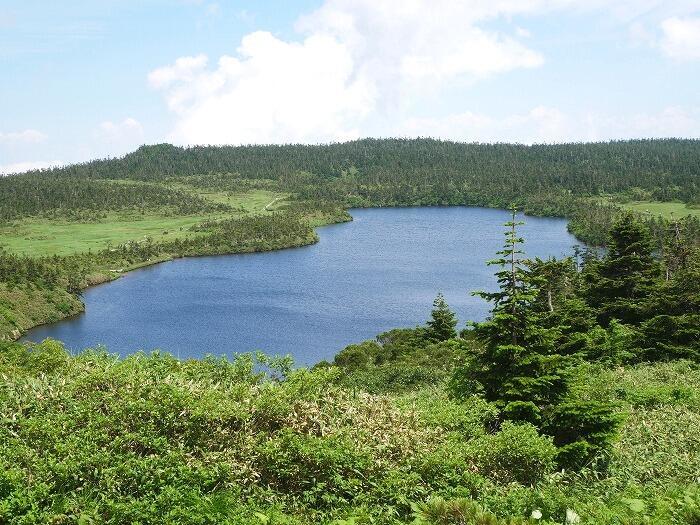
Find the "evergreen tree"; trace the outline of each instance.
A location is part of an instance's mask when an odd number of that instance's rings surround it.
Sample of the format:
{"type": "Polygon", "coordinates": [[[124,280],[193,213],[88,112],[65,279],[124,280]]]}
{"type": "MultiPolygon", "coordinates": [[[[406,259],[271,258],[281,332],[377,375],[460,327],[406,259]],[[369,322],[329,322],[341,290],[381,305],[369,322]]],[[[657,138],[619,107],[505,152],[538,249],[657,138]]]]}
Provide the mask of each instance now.
{"type": "Polygon", "coordinates": [[[448,340],[457,337],[456,327],[457,321],[455,314],[450,309],[443,295],[439,293],[433,303],[433,309],[431,313],[431,318],[427,323],[428,327],[427,336],[430,340],[438,342],[448,340]]]}
{"type": "Polygon", "coordinates": [[[533,261],[529,261],[528,266],[531,273],[539,282],[535,306],[539,311],[553,313],[558,310],[574,295],[577,279],[576,264],[572,258],[567,258],[560,260],[553,258],[545,260],[536,257],[533,261]]]}
{"type": "Polygon", "coordinates": [[[562,328],[543,321],[551,314],[549,306],[555,302],[547,300],[544,316],[537,301],[547,289],[546,280],[529,269],[520,247],[524,241],[518,236],[516,228],[522,222],[516,222],[514,208],[512,218],[507,224],[506,242],[497,259],[488,262],[501,268],[496,274],[500,289],[495,292],[475,292],[480,296],[494,303],[491,315],[484,323],[474,324],[473,335],[483,346],[483,352],[476,355],[471,363],[456,372],[453,382],[456,388],[475,382],[481,385],[486,399],[494,403],[500,410],[502,419],[532,423],[545,433],[553,436],[555,444],[560,447],[559,464],[563,467],[581,467],[610,446],[619,422],[611,407],[604,403],[574,399],[570,391],[571,370],[576,363],[574,356],[561,355],[557,345],[562,333],[562,328]]]}
{"type": "Polygon", "coordinates": [[[511,221],[507,222],[506,240],[503,249],[496,253],[500,256],[487,264],[502,267],[496,274],[500,289],[495,292],[476,292],[474,293],[494,303],[490,319],[474,326],[474,335],[484,346],[484,352],[477,356],[471,371],[472,378],[482,385],[486,399],[497,403],[506,419],[525,421],[540,425],[549,407],[559,402],[566,392],[569,359],[556,353],[554,343],[558,335],[557,330],[543,327],[536,322],[535,304],[538,293],[534,276],[528,271],[521,247],[524,241],[517,235],[516,227],[522,223],[515,220],[516,212],[513,208],[511,221]]]}
{"type": "Polygon", "coordinates": [[[586,272],[588,287],[586,298],[589,304],[597,310],[599,323],[606,327],[611,319],[615,318],[625,323],[638,324],[643,318],[644,303],[652,291],[659,274],[659,267],[653,256],[653,248],[649,230],[629,212],[623,214],[615,223],[610,233],[608,251],[601,261],[588,263],[590,271],[586,272]]]}
{"type": "Polygon", "coordinates": [[[669,281],[674,275],[678,271],[686,268],[692,252],[692,237],[688,236],[686,229],[682,223],[676,220],[671,223],[667,229],[662,249],[665,274],[666,281],[669,281]]]}
{"type": "Polygon", "coordinates": [[[662,282],[654,291],[647,304],[648,319],[640,325],[640,359],[653,361],[680,358],[700,359],[700,249],[688,247],[684,251],[683,264],[676,266],[669,279],[662,282]]]}

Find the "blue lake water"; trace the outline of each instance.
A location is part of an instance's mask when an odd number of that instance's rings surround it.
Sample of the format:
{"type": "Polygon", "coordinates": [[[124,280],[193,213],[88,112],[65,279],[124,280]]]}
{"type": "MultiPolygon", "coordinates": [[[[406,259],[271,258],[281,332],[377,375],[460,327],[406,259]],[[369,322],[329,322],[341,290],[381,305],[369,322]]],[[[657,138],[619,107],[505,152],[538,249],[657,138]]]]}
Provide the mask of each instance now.
{"type": "MultiPolygon", "coordinates": [[[[332,357],[347,344],[371,338],[388,329],[425,323],[437,292],[442,292],[464,326],[467,320],[483,320],[490,307],[470,291],[495,288],[494,269],[485,264],[503,244],[503,223],[511,217],[508,211],[468,207],[424,207],[351,210],[354,222],[319,228],[320,242],[311,246],[273,252],[179,259],[129,273],[116,281],[88,289],[84,294],[86,314],[31,330],[23,340],[39,341],[49,337],[62,340],[73,352],[100,344],[123,355],[139,350],[162,349],[180,357],[201,357],[208,353],[225,355],[259,349],[269,354],[292,354],[297,364],[312,364],[332,357]]],[[[525,252],[531,257],[563,256],[570,253],[577,240],[567,232],[564,219],[527,217],[522,233],[526,240],[525,252]]]]}

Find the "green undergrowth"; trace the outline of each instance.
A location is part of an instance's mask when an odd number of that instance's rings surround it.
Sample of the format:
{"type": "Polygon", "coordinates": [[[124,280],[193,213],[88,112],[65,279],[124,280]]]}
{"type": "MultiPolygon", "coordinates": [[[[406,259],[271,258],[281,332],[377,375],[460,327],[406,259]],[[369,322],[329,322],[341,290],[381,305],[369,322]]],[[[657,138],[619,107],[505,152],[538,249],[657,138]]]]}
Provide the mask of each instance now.
{"type": "Polygon", "coordinates": [[[589,468],[577,473],[556,471],[553,442],[530,425],[506,423],[496,428],[497,408],[476,396],[457,401],[449,396],[443,382],[417,384],[394,393],[372,394],[356,385],[345,385],[339,368],[291,369],[289,361],[248,355],[185,361],[161,353],[133,355],[122,360],[98,348],[71,357],[58,342],[49,340],[33,347],[4,342],[0,352],[0,523],[64,523],[331,524],[486,523],[695,524],[700,500],[696,476],[700,469],[698,430],[700,426],[700,369],[687,361],[606,370],[591,364],[576,380],[580,395],[614,400],[625,420],[604,472],[589,468]]]}
{"type": "Polygon", "coordinates": [[[9,286],[0,282],[0,339],[16,339],[25,331],[33,326],[56,321],[83,311],[85,307],[78,297],[60,288],[46,289],[27,284],[23,286],[9,286]]]}

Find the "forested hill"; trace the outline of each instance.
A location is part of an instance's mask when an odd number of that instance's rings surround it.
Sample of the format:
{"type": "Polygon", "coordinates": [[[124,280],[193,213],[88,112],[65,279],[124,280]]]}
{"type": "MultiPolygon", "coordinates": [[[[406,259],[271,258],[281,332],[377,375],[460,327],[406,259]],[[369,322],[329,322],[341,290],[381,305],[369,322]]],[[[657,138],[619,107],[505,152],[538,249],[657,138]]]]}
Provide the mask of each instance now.
{"type": "MultiPolygon", "coordinates": [[[[325,145],[198,146],[185,148],[164,144],[143,147],[122,157],[0,178],[0,219],[12,220],[30,217],[63,217],[94,220],[98,210],[106,211],[167,209],[170,214],[210,213],[223,206],[199,198],[209,192],[236,194],[256,189],[282,193],[313,208],[327,204],[343,207],[458,205],[508,207],[513,204],[533,215],[568,217],[570,230],[582,241],[602,245],[622,202],[676,201],[685,215],[700,204],[700,140],[669,139],[547,145],[491,144],[469,144],[419,138],[415,139],[368,139],[325,145]]],[[[646,217],[656,238],[670,226],[656,217],[646,217]]],[[[700,224],[695,215],[687,227],[700,235],[700,224]]]]}
{"type": "Polygon", "coordinates": [[[467,184],[476,192],[500,186],[509,193],[525,190],[529,192],[552,188],[565,189],[577,194],[616,193],[637,187],[650,192],[658,200],[679,199],[685,201],[697,201],[700,194],[700,141],[673,139],[544,145],[494,144],[470,144],[428,139],[364,139],[356,141],[325,145],[272,145],[225,147],[203,146],[183,148],[165,144],[143,147],[121,158],[95,161],[42,172],[42,176],[71,176],[85,178],[156,180],[177,176],[222,173],[229,173],[245,179],[268,179],[293,181],[301,172],[327,178],[353,177],[358,183],[376,185],[383,183],[458,187],[467,184]]]}

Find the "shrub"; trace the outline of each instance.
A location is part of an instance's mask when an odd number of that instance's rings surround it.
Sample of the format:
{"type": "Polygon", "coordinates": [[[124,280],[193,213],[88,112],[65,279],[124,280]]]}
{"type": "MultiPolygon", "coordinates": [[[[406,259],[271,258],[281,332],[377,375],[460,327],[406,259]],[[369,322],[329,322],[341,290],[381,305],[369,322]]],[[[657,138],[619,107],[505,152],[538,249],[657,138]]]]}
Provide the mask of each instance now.
{"type": "Polygon", "coordinates": [[[472,500],[461,498],[447,501],[441,498],[434,498],[425,503],[414,505],[415,525],[525,525],[529,523],[538,523],[533,520],[518,518],[511,518],[499,519],[493,514],[484,510],[472,500]]]}
{"type": "Polygon", "coordinates": [[[366,341],[362,343],[349,345],[335,356],[334,365],[344,368],[348,371],[367,368],[368,366],[376,364],[383,352],[382,346],[373,341],[366,341]]]}
{"type": "Polygon", "coordinates": [[[610,450],[617,436],[617,430],[621,422],[621,416],[610,409],[609,405],[600,403],[596,401],[582,401],[578,400],[566,402],[556,406],[545,428],[545,432],[554,436],[554,442],[559,448],[557,459],[558,465],[563,468],[576,469],[583,467],[610,450]]]}
{"type": "Polygon", "coordinates": [[[510,483],[515,482],[527,485],[534,485],[540,482],[549,474],[553,472],[557,450],[550,438],[539,435],[536,428],[530,424],[517,424],[505,421],[498,433],[484,436],[471,442],[471,451],[472,459],[478,471],[500,483],[510,483]]]}

